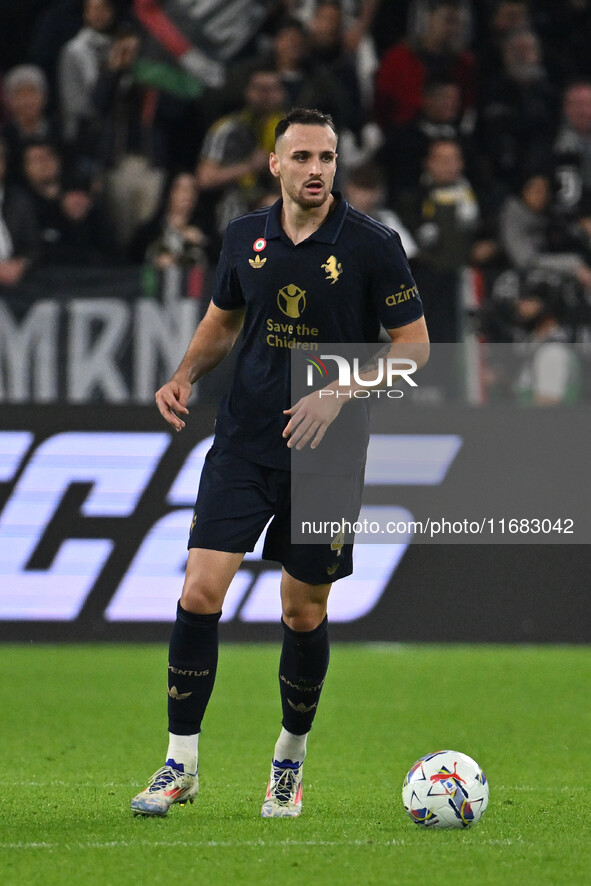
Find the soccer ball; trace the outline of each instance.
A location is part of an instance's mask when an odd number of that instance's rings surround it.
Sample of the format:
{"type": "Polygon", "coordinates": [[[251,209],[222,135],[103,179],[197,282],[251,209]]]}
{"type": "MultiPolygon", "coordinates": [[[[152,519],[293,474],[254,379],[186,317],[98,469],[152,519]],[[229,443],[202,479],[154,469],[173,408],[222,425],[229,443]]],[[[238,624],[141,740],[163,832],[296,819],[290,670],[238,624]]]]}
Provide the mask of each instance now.
{"type": "Polygon", "coordinates": [[[477,762],[465,754],[449,750],[443,750],[422,757],[414,764],[405,777],[402,789],[402,799],[407,813],[416,824],[436,828],[464,828],[476,823],[482,816],[488,805],[489,791],[487,779],[477,762]]]}

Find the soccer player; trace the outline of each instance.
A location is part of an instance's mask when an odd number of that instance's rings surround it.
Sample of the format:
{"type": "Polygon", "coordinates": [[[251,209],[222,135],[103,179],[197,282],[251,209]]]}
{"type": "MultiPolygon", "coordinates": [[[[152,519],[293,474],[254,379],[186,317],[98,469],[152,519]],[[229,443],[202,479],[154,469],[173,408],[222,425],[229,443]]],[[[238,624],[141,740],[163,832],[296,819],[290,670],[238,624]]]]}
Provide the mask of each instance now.
{"type": "MultiPolygon", "coordinates": [[[[233,384],[217,417],[214,443],[205,460],[191,530],[185,580],[170,641],[168,672],[169,742],[165,765],[153,775],[147,787],[130,802],[134,814],[164,816],[172,804],[192,802],[198,790],[198,741],[202,719],[214,685],[218,651],[218,625],[225,594],[242,561],[272,516],[262,556],[282,563],[281,589],[283,640],[279,670],[283,726],[274,750],[269,784],[262,808],[262,817],[292,817],[301,814],[303,765],[307,738],[315,715],[329,662],[327,602],[332,582],[352,572],[352,544],[290,544],[290,457],[293,452],[316,449],[341,410],[353,408],[347,397],[319,397],[313,392],[291,403],[290,356],[294,347],[313,347],[314,342],[377,342],[382,323],[393,343],[428,349],[428,337],[421,302],[396,233],[352,208],[332,187],[336,169],[337,137],[332,118],[316,110],[296,108],[277,124],[275,150],[270,155],[270,172],[280,180],[282,198],[273,205],[235,219],[227,227],[211,303],[172,379],[155,394],[160,413],[177,432],[183,430],[192,385],[222,360],[243,330],[233,384]]],[[[363,464],[356,474],[339,480],[350,485],[353,499],[360,490],[363,464]]]]}

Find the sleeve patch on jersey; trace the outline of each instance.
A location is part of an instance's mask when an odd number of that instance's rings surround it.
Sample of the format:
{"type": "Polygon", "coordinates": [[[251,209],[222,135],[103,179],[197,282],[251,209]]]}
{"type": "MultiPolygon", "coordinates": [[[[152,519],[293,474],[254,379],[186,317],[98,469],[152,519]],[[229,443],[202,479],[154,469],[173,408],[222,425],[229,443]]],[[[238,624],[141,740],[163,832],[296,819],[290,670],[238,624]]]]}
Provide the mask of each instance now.
{"type": "Polygon", "coordinates": [[[418,289],[416,284],[408,287],[403,284],[402,283],[400,289],[396,292],[386,297],[385,301],[386,305],[391,306],[404,303],[412,298],[418,298],[418,289]]]}

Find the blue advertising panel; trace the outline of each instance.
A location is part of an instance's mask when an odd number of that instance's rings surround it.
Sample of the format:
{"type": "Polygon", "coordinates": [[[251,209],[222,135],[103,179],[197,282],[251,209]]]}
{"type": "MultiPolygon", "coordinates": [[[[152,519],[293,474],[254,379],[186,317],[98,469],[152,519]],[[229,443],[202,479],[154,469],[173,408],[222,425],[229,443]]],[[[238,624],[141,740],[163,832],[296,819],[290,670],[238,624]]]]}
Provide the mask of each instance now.
{"type": "MultiPolygon", "coordinates": [[[[154,408],[138,406],[17,406],[0,407],[0,638],[6,640],[166,640],[182,584],[187,540],[201,467],[211,439],[215,414],[208,407],[195,408],[184,434],[171,433],[154,408]]],[[[389,542],[357,544],[354,575],[335,583],[328,606],[334,639],[397,641],[517,641],[588,642],[591,638],[591,604],[584,579],[591,562],[589,544],[558,543],[556,534],[532,542],[523,533],[509,543],[454,538],[453,545],[435,536],[430,544],[416,543],[416,515],[429,515],[429,501],[464,500],[482,449],[469,409],[447,409],[446,420],[432,427],[424,412],[405,414],[403,433],[375,433],[371,438],[366,476],[366,494],[360,518],[381,525],[386,518],[400,528],[389,542]]],[[[228,592],[223,615],[223,638],[230,640],[276,640],[279,615],[279,564],[261,559],[261,542],[246,557],[228,592]]],[[[524,412],[520,440],[540,439],[540,412],[524,412]]],[[[481,472],[487,472],[487,463],[480,458],[481,472]]]]}

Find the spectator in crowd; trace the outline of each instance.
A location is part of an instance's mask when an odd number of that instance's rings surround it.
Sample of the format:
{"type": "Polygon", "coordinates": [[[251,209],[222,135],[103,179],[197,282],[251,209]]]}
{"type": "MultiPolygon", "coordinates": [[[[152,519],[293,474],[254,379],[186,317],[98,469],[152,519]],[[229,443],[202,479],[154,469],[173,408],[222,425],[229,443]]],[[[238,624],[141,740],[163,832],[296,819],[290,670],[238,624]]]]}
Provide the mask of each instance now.
{"type": "Polygon", "coordinates": [[[525,335],[526,346],[517,378],[514,393],[523,405],[547,406],[575,403],[581,395],[581,365],[566,324],[568,312],[565,296],[568,290],[562,277],[551,273],[538,271],[528,275],[521,288],[515,307],[515,320],[525,335]]]}
{"type": "Polygon", "coordinates": [[[459,270],[472,261],[475,249],[481,260],[485,249],[494,250],[495,245],[487,240],[478,242],[480,213],[476,195],[469,181],[464,175],[464,161],[461,147],[457,141],[439,139],[430,144],[425,160],[423,173],[417,186],[401,194],[397,206],[403,221],[418,245],[418,252],[410,264],[430,317],[430,335],[433,342],[455,342],[461,339],[461,314],[459,308],[459,270]]]}
{"type": "MultiPolygon", "coordinates": [[[[28,22],[29,36],[27,50],[20,60],[39,66],[44,72],[49,83],[48,106],[51,114],[59,112],[58,79],[57,71],[60,51],[66,42],[74,37],[83,25],[81,0],[45,0],[42,10],[40,0],[35,0],[35,6],[38,11],[36,15],[31,15],[31,9],[28,10],[28,22]]],[[[26,10],[28,4],[23,5],[26,10]]],[[[15,6],[22,4],[11,4],[15,6]]]]}
{"type": "Polygon", "coordinates": [[[371,160],[383,142],[383,134],[377,125],[369,120],[373,101],[373,81],[378,62],[367,37],[355,51],[351,49],[347,38],[356,32],[349,27],[341,4],[332,0],[320,0],[315,6],[308,22],[311,40],[310,56],[341,85],[340,99],[336,106],[329,109],[339,131],[339,171],[337,180],[350,169],[371,160]]]}
{"type": "Polygon", "coordinates": [[[587,200],[591,194],[591,81],[580,80],[570,84],[564,91],[562,106],[562,119],[553,148],[553,158],[556,192],[557,209],[568,217],[576,216],[583,198],[587,200]]]}
{"type": "Polygon", "coordinates": [[[161,206],[152,219],[138,230],[130,251],[130,259],[144,264],[144,289],[158,295],[165,302],[174,302],[182,296],[202,300],[202,310],[207,306],[209,266],[217,261],[221,244],[215,235],[209,236],[205,229],[207,223],[199,198],[199,192],[195,176],[188,172],[182,172],[173,177],[167,189],[161,206]]]}
{"type": "Polygon", "coordinates": [[[94,191],[92,180],[83,174],[74,171],[64,176],[59,202],[59,239],[53,246],[50,263],[82,267],[120,264],[121,256],[113,232],[113,224],[94,191]]]}
{"type": "Polygon", "coordinates": [[[38,229],[34,209],[28,196],[18,185],[6,180],[7,150],[5,141],[0,137],[0,291],[5,287],[14,287],[20,282],[27,271],[39,257],[40,247],[38,229]]]}
{"type": "Polygon", "coordinates": [[[100,71],[107,59],[112,42],[112,35],[116,21],[116,8],[113,0],[84,0],[83,9],[83,27],[61,50],[59,55],[58,70],[59,101],[62,124],[62,132],[65,143],[83,151],[89,147],[84,142],[88,125],[95,113],[92,99],[100,71]]]}
{"type": "Polygon", "coordinates": [[[366,111],[369,110],[373,94],[370,83],[373,77],[377,63],[368,70],[364,70],[356,51],[352,51],[346,42],[347,31],[341,5],[333,0],[319,0],[308,25],[311,40],[310,53],[315,62],[325,68],[341,86],[347,98],[346,114],[335,122],[340,126],[358,133],[366,120],[366,111]]]}
{"type": "Polygon", "coordinates": [[[40,234],[42,246],[41,262],[45,264],[53,262],[61,235],[61,215],[60,208],[62,161],[61,153],[54,143],[46,139],[32,139],[24,145],[22,157],[22,170],[24,183],[33,205],[40,234]]]}
{"type": "Polygon", "coordinates": [[[564,226],[553,217],[551,184],[549,175],[536,172],[525,176],[519,194],[509,196],[502,208],[499,221],[499,238],[505,253],[512,267],[522,273],[542,269],[558,272],[577,281],[584,288],[591,288],[591,268],[578,251],[564,251],[564,226]]]}
{"type": "Polygon", "coordinates": [[[130,250],[130,259],[139,262],[149,262],[158,270],[163,270],[175,264],[185,267],[206,263],[210,239],[203,229],[203,222],[198,216],[199,193],[195,176],[187,172],[176,174],[167,190],[162,205],[152,219],[142,226],[136,234],[130,250]]]}
{"type": "Polygon", "coordinates": [[[134,72],[136,79],[165,93],[157,108],[157,124],[166,134],[166,171],[171,174],[190,167],[201,147],[205,133],[214,120],[236,108],[242,97],[232,75],[228,76],[228,70],[239,60],[251,61],[262,50],[261,33],[277,7],[281,5],[279,0],[226,0],[222,2],[188,2],[184,0],[130,0],[142,35],[142,51],[134,72]]]}
{"type": "Polygon", "coordinates": [[[577,213],[575,217],[571,219],[563,219],[566,223],[566,232],[564,240],[565,245],[565,249],[570,249],[578,254],[587,265],[591,267],[591,194],[586,193],[577,207],[577,213]]]}
{"type": "MultiPolygon", "coordinates": [[[[353,15],[347,18],[344,39],[344,44],[349,51],[354,52],[360,49],[366,41],[371,42],[372,52],[375,52],[373,35],[376,18],[382,4],[382,0],[361,0],[357,2],[353,0],[353,15]]],[[[405,6],[404,0],[398,5],[405,6]]],[[[344,10],[347,3],[343,3],[344,10]]]]}
{"type": "Polygon", "coordinates": [[[412,259],[418,252],[417,244],[399,216],[386,203],[387,192],[386,179],[382,169],[379,165],[373,162],[369,162],[351,170],[346,180],[344,192],[349,203],[358,210],[365,213],[398,233],[408,259],[412,259]]]}
{"type": "Polygon", "coordinates": [[[557,86],[562,88],[572,80],[580,78],[591,79],[591,59],[589,51],[591,40],[591,0],[536,0],[531,5],[537,28],[544,45],[545,57],[551,80],[557,86]]]}
{"type": "Polygon", "coordinates": [[[462,113],[475,107],[476,60],[472,52],[464,48],[460,41],[463,31],[463,6],[460,0],[430,0],[427,13],[417,33],[396,44],[383,55],[376,77],[374,114],[378,123],[387,131],[391,126],[408,123],[420,110],[424,84],[428,79],[446,77],[457,83],[460,89],[462,113]]]}
{"type": "Polygon", "coordinates": [[[37,139],[25,144],[23,152],[23,176],[35,213],[41,240],[40,265],[75,265],[82,266],[119,263],[121,257],[113,233],[113,224],[94,191],[93,182],[74,167],[66,167],[62,153],[56,145],[47,140],[37,139]]]}
{"type": "Polygon", "coordinates": [[[244,105],[239,111],[223,117],[212,125],[206,136],[196,171],[198,185],[201,190],[213,192],[215,201],[216,231],[221,235],[230,220],[246,211],[257,192],[257,181],[262,172],[268,170],[268,156],[273,147],[275,127],[283,115],[286,103],[284,90],[278,73],[273,69],[257,67],[250,71],[244,92],[244,105]]]}
{"type": "Polygon", "coordinates": [[[369,28],[373,44],[378,57],[382,57],[388,49],[403,38],[407,32],[408,12],[412,0],[399,0],[395,3],[384,1],[377,4],[369,28]]]}
{"type": "MultiPolygon", "coordinates": [[[[391,5],[380,0],[341,0],[338,4],[342,12],[344,27],[344,31],[342,39],[345,49],[351,53],[363,52],[365,48],[364,44],[371,44],[370,55],[375,54],[374,44],[376,20],[380,12],[391,5]]],[[[319,5],[318,0],[282,0],[289,14],[298,18],[308,26],[315,15],[319,5]]],[[[400,28],[404,29],[402,22],[406,16],[406,8],[409,0],[400,0],[397,4],[396,17],[401,23],[400,28]]],[[[387,26],[386,30],[391,34],[391,28],[387,26]]]]}
{"type": "Polygon", "coordinates": [[[510,190],[514,189],[526,169],[548,161],[558,116],[559,92],[549,79],[543,63],[541,42],[533,30],[522,29],[508,33],[502,44],[503,66],[501,72],[493,72],[483,84],[480,104],[479,127],[480,149],[488,158],[491,173],[510,190]]]}
{"type": "MultiPolygon", "coordinates": [[[[326,113],[330,113],[337,125],[341,127],[349,124],[356,119],[359,107],[359,93],[354,101],[337,76],[331,72],[329,68],[321,62],[311,47],[310,36],[305,26],[297,19],[292,17],[280,20],[273,36],[270,52],[261,60],[261,65],[277,69],[285,94],[286,106],[298,106],[315,107],[326,113]]],[[[235,79],[244,83],[245,70],[247,76],[253,62],[248,62],[242,65],[242,76],[239,70],[235,71],[235,79]]]]}
{"type": "Polygon", "coordinates": [[[424,171],[417,186],[400,195],[399,207],[403,220],[407,220],[419,246],[419,259],[432,267],[443,270],[457,268],[471,262],[480,215],[479,207],[475,192],[470,182],[464,175],[464,160],[461,145],[452,139],[437,139],[430,144],[424,162],[424,171]]]}
{"type": "MultiPolygon", "coordinates": [[[[503,45],[507,36],[513,32],[533,28],[527,0],[495,0],[489,8],[485,4],[481,14],[481,26],[477,35],[478,43],[477,59],[480,79],[489,77],[490,73],[501,69],[503,64],[503,45]]],[[[475,11],[479,8],[475,4],[475,11]]]]}
{"type": "Polygon", "coordinates": [[[50,119],[47,113],[48,82],[44,73],[38,66],[23,64],[12,68],[6,75],[3,82],[3,90],[7,113],[7,121],[2,132],[8,147],[8,167],[7,174],[9,178],[19,178],[23,144],[31,139],[40,138],[59,141],[59,128],[55,122],[50,119]]]}
{"type": "MultiPolygon", "coordinates": [[[[154,243],[154,265],[191,261],[205,248],[212,264],[222,231],[230,217],[278,197],[266,175],[274,122],[290,105],[310,105],[331,113],[340,127],[338,183],[355,203],[388,224],[394,210],[403,218],[419,252],[409,249],[428,310],[443,311],[452,291],[441,275],[457,276],[457,262],[478,265],[494,283],[498,245],[483,232],[494,216],[495,236],[500,206],[506,257],[511,267],[567,266],[566,276],[591,297],[591,59],[591,0],[483,0],[482,4],[464,0],[227,0],[223,3],[190,3],[180,0],[44,0],[7,47],[0,124],[8,146],[5,207],[35,203],[44,239],[45,261],[69,261],[86,250],[87,263],[110,261],[114,248],[104,236],[106,210],[116,241],[115,253],[136,261],[154,243]],[[465,168],[455,185],[429,185],[431,144],[451,140],[460,145],[465,168]],[[521,196],[521,182],[542,168],[551,185],[546,208],[540,212],[521,196]],[[190,175],[178,173],[194,166],[199,196],[188,223],[166,221],[177,191],[189,201],[190,175]],[[175,225],[200,228],[206,240],[196,245],[170,234],[175,225]],[[30,201],[22,194],[26,166],[30,201]],[[185,243],[178,255],[163,245],[185,243]],[[478,128],[470,131],[475,108],[478,128]],[[108,246],[91,250],[92,240],[108,246]]],[[[455,340],[459,334],[454,312],[439,338],[455,340]]],[[[537,182],[530,190],[546,193],[548,186],[537,182]]],[[[441,318],[433,315],[434,334],[441,318]]]]}
{"type": "MultiPolygon", "coordinates": [[[[442,139],[453,139],[462,142],[465,152],[469,145],[468,138],[464,139],[461,132],[461,97],[459,87],[452,79],[435,79],[426,82],[423,89],[421,108],[417,115],[405,125],[391,125],[385,133],[385,143],[379,154],[380,161],[387,170],[391,199],[394,199],[400,190],[417,184],[422,173],[425,156],[432,141],[442,139]]],[[[471,156],[468,148],[466,156],[471,156]]]]}
{"type": "Polygon", "coordinates": [[[158,204],[166,178],[166,132],[157,115],[160,96],[158,92],[134,79],[134,67],[138,60],[141,45],[140,36],[134,28],[128,25],[121,28],[115,36],[107,60],[106,66],[99,76],[93,97],[93,101],[102,125],[96,156],[97,165],[104,170],[104,195],[106,208],[115,223],[117,241],[120,249],[126,250],[138,227],[152,216],[158,204]]]}
{"type": "MultiPolygon", "coordinates": [[[[308,63],[313,64],[313,60],[309,58],[309,39],[307,29],[297,18],[287,17],[280,21],[274,33],[271,51],[268,60],[270,66],[274,65],[280,76],[283,87],[285,91],[287,103],[293,106],[307,103],[301,101],[301,97],[305,94],[309,84],[314,86],[314,79],[308,63]]],[[[322,100],[330,99],[330,93],[325,93],[322,100]]]]}

